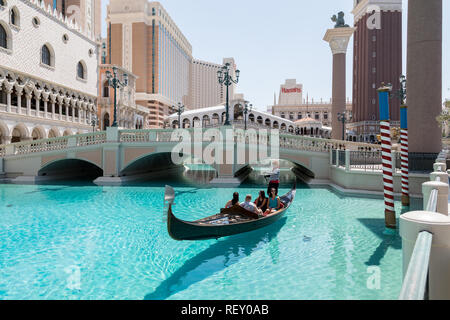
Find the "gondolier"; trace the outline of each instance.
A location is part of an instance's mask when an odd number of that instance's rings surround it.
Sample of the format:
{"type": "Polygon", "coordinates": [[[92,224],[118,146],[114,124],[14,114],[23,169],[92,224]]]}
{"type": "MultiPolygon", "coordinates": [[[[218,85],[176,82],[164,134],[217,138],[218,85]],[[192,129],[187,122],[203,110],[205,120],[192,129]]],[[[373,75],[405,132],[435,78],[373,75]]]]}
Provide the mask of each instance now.
{"type": "Polygon", "coordinates": [[[273,188],[275,189],[277,194],[278,194],[278,190],[280,181],[280,174],[279,163],[278,161],[274,161],[273,164],[273,169],[269,176],[269,183],[267,191],[267,194],[270,194],[271,189],[273,188]]]}

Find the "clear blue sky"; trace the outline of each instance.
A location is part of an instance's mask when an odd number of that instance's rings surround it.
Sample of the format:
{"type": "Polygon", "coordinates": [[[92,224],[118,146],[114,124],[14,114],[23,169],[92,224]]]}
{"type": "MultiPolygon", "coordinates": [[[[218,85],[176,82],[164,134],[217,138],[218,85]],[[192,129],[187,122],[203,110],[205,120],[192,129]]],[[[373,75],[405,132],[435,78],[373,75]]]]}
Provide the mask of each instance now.
{"type": "MultiPolygon", "coordinates": [[[[219,63],[223,57],[234,57],[241,72],[241,78],[237,89],[259,109],[264,110],[273,103],[274,91],[278,95],[279,87],[287,78],[296,78],[298,82],[303,83],[305,93],[316,100],[331,98],[331,89],[332,55],[328,44],[322,40],[327,29],[333,27],[330,17],[341,10],[345,12],[347,24],[353,25],[353,17],[351,13],[354,0],[280,0],[276,1],[260,0],[160,0],[161,3],[192,45],[194,58],[219,63]]],[[[450,98],[450,1],[444,0],[444,33],[443,98],[450,98]]],[[[347,96],[351,98],[353,41],[349,45],[347,60],[347,96]]],[[[404,40],[404,73],[406,73],[406,32],[407,0],[404,0],[404,40]]],[[[109,0],[102,0],[103,8],[103,19],[106,15],[106,6],[109,0]]],[[[103,21],[103,33],[106,34],[106,26],[103,21]]]]}

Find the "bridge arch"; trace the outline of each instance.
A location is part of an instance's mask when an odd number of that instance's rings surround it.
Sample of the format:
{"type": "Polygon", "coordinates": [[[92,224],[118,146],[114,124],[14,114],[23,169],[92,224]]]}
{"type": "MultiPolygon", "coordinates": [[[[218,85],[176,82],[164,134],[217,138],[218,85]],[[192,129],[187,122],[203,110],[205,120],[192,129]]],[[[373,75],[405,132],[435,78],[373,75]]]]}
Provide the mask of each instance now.
{"type": "Polygon", "coordinates": [[[44,164],[38,172],[38,176],[44,176],[57,178],[60,177],[88,177],[94,179],[98,177],[103,176],[103,169],[93,162],[86,159],[72,158],[65,158],[59,159],[51,160],[44,164]]]}
{"type": "MultiPolygon", "coordinates": [[[[126,176],[135,175],[160,171],[182,166],[178,164],[175,164],[172,160],[172,152],[170,151],[153,152],[149,151],[129,160],[119,172],[119,176],[126,176]]],[[[188,157],[190,155],[184,154],[184,157],[188,157]]]]}

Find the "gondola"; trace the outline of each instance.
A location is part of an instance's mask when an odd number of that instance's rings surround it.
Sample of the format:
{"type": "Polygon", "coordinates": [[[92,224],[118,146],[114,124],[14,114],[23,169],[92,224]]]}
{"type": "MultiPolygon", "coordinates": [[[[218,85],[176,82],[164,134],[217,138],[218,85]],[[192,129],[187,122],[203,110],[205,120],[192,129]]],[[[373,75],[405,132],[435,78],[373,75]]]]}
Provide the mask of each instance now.
{"type": "Polygon", "coordinates": [[[165,209],[167,212],[167,226],[169,235],[175,240],[181,241],[184,240],[202,240],[215,239],[247,232],[262,228],[275,222],[282,218],[293,202],[296,194],[296,185],[294,184],[293,188],[287,193],[279,198],[284,206],[279,210],[265,217],[260,217],[256,214],[248,211],[237,205],[226,209],[222,209],[220,213],[212,216],[191,222],[180,220],[173,214],[172,207],[175,197],[174,189],[170,186],[166,186],[165,195],[165,209]]]}

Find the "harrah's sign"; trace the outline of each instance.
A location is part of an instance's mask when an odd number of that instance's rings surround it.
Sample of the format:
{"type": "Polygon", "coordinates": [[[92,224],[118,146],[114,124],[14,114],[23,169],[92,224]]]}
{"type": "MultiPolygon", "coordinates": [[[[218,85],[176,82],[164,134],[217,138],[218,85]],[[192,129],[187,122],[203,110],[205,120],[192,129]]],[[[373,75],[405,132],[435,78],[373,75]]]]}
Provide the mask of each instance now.
{"type": "Polygon", "coordinates": [[[302,93],[302,89],[300,88],[291,88],[293,89],[282,88],[282,93],[302,93]]]}

